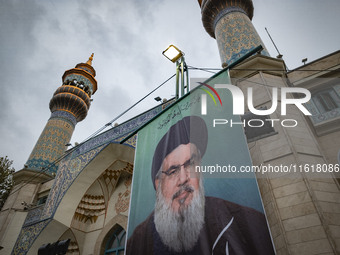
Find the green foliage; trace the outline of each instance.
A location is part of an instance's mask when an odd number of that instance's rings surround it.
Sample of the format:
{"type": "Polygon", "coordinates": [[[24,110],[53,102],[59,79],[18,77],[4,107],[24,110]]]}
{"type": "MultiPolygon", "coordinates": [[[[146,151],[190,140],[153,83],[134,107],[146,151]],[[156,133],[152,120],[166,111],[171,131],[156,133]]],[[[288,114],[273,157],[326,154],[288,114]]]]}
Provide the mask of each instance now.
{"type": "Polygon", "coordinates": [[[9,160],[6,155],[6,157],[0,157],[0,211],[3,206],[6,200],[10,193],[12,187],[14,183],[13,182],[13,174],[15,170],[12,166],[13,161],[9,160]]]}

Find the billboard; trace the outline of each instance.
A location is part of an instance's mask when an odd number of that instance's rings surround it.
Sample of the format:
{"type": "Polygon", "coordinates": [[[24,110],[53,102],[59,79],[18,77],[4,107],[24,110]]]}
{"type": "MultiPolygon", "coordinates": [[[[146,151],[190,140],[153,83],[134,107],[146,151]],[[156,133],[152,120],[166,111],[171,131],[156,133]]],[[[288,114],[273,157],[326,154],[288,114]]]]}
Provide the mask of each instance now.
{"type": "Polygon", "coordinates": [[[252,165],[242,125],[237,125],[227,129],[225,125],[214,125],[217,119],[229,119],[235,123],[240,122],[240,117],[232,114],[232,94],[226,89],[214,89],[213,85],[230,83],[227,71],[223,71],[183,97],[138,132],[128,225],[126,254],[263,254],[274,254],[274,251],[254,173],[239,171],[243,167],[252,165]],[[205,111],[202,115],[202,106],[205,111]],[[205,105],[202,104],[203,97],[205,105]]]}

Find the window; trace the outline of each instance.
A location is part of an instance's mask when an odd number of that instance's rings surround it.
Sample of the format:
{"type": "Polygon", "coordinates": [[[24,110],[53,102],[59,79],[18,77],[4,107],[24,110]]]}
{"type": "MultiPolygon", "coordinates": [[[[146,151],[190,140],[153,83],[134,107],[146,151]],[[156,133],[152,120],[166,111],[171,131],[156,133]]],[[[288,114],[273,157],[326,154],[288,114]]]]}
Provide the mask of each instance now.
{"type": "Polygon", "coordinates": [[[328,112],[340,107],[340,99],[336,92],[332,89],[330,89],[317,93],[313,96],[313,100],[316,106],[321,114],[324,113],[328,112]]]}
{"type": "Polygon", "coordinates": [[[123,255],[124,253],[124,248],[125,244],[126,234],[125,230],[120,226],[119,227],[119,224],[117,228],[109,239],[106,245],[105,252],[104,254],[107,255],[123,255]]]}

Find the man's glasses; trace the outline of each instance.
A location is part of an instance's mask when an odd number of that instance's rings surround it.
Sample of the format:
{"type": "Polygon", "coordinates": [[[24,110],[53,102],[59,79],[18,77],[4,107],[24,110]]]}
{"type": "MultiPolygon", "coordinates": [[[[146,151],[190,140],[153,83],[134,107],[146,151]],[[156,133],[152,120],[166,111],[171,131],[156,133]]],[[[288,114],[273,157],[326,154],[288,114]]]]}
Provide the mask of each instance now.
{"type": "Polygon", "coordinates": [[[162,171],[162,174],[163,173],[169,177],[177,177],[179,174],[182,166],[183,166],[185,171],[190,173],[194,171],[196,164],[197,166],[198,159],[197,155],[193,155],[190,159],[186,161],[182,164],[178,165],[174,165],[165,171],[162,171]]]}

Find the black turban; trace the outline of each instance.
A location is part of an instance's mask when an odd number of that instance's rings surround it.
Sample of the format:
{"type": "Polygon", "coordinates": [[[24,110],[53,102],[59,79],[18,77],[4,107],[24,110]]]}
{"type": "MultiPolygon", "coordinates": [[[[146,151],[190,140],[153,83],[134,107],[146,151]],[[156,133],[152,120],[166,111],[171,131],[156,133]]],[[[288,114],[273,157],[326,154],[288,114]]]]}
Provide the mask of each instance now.
{"type": "Polygon", "coordinates": [[[187,116],[180,120],[172,126],[170,128],[167,132],[161,139],[156,147],[152,163],[151,174],[153,184],[155,189],[155,179],[158,172],[163,162],[164,158],[180,145],[185,144],[191,143],[195,144],[200,153],[202,157],[206,151],[208,136],[207,128],[203,119],[197,116],[187,116]]]}

